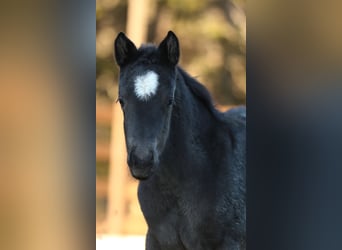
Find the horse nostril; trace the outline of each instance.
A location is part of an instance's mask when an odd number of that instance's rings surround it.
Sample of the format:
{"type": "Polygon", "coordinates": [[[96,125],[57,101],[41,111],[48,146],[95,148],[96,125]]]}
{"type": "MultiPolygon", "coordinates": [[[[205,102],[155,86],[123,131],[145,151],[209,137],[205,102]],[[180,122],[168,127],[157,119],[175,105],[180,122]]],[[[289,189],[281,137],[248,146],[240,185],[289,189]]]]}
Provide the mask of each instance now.
{"type": "Polygon", "coordinates": [[[135,151],[135,147],[134,147],[129,151],[127,161],[128,165],[135,165],[136,159],[134,151],[135,151]]]}
{"type": "Polygon", "coordinates": [[[143,167],[152,165],[154,161],[154,156],[153,151],[147,150],[149,151],[143,150],[131,150],[131,151],[128,158],[128,164],[130,165],[143,167]]]}

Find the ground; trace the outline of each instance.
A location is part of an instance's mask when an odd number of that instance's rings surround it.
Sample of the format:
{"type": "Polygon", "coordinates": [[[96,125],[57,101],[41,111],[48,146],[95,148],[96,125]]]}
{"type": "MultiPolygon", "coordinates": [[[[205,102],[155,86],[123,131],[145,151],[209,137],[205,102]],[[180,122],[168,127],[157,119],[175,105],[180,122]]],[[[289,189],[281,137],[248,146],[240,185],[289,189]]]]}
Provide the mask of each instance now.
{"type": "Polygon", "coordinates": [[[114,235],[97,235],[96,238],[96,249],[99,250],[132,250],[130,249],[139,250],[144,250],[145,248],[145,236],[127,235],[128,236],[114,235]]]}

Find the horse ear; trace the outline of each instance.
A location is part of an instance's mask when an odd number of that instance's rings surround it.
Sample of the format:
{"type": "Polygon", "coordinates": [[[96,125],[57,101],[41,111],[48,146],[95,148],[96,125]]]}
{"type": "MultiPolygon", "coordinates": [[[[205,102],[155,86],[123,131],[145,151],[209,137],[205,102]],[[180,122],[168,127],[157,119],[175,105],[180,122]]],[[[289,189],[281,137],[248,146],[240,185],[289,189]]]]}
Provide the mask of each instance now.
{"type": "Polygon", "coordinates": [[[127,63],[136,53],[137,49],[133,42],[127,38],[125,34],[121,31],[116,38],[114,43],[115,57],[117,64],[121,67],[127,63]]]}
{"type": "Polygon", "coordinates": [[[180,51],[179,53],[179,44],[178,39],[175,34],[171,31],[169,31],[164,39],[160,44],[158,48],[162,55],[170,63],[175,66],[178,62],[179,60],[180,51]]]}

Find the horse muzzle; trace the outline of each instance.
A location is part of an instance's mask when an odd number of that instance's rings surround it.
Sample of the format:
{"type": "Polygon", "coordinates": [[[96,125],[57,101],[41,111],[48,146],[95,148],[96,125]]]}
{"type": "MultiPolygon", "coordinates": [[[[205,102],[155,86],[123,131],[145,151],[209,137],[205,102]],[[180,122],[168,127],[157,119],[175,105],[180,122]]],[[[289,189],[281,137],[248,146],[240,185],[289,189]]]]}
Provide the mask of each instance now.
{"type": "Polygon", "coordinates": [[[139,149],[135,148],[129,152],[128,157],[128,163],[131,173],[133,177],[139,180],[144,180],[146,179],[152,174],[156,164],[156,158],[153,151],[144,149],[139,149]]]}

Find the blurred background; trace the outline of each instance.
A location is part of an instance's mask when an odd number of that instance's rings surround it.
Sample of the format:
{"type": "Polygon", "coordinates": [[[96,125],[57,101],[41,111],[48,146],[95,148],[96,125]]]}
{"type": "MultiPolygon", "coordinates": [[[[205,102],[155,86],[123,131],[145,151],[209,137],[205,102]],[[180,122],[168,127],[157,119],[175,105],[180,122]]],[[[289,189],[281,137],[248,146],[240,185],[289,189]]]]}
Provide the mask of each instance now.
{"type": "Polygon", "coordinates": [[[119,105],[115,103],[117,97],[118,81],[118,69],[113,58],[113,42],[118,32],[123,31],[138,47],[143,43],[151,43],[158,44],[166,35],[169,30],[173,30],[179,38],[181,50],[180,65],[191,75],[195,77],[209,89],[218,108],[223,110],[235,105],[246,104],[246,35],[245,0],[163,0],[159,1],[147,0],[96,0],[96,7],[96,231],[97,235],[145,235],[146,227],[137,199],[137,182],[130,175],[127,168],[122,125],[122,114],[119,105]]]}
{"type": "MultiPolygon", "coordinates": [[[[94,1],[88,0],[50,1],[37,0],[33,1],[1,1],[0,87],[0,249],[47,250],[59,250],[94,249],[94,226],[100,239],[104,239],[107,234],[124,236],[139,235],[138,247],[121,246],[99,242],[96,248],[123,249],[143,249],[143,235],[146,229],[136,198],[136,184],[127,172],[123,147],[121,112],[111,100],[116,98],[117,69],[112,58],[113,41],[118,31],[125,31],[135,43],[148,42],[159,43],[169,29],[174,30],[180,38],[182,52],[181,65],[209,88],[220,108],[245,102],[245,1],[141,1],[94,1]],[[97,200],[96,213],[94,204],[95,196],[97,200]],[[97,73],[95,67],[95,57],[97,61],[97,73]]],[[[341,221],[341,123],[342,14],[342,0],[314,1],[248,1],[248,137],[248,153],[256,156],[248,159],[248,245],[256,249],[321,249],[342,250],[341,221]],[[303,149],[309,145],[318,145],[316,151],[303,154],[303,149]],[[272,153],[277,149],[283,152],[282,147],[289,150],[279,155],[272,153]],[[296,130],[296,123],[302,124],[295,134],[289,129],[296,130]],[[310,140],[303,140],[303,131],[310,140]],[[317,157],[330,160],[322,163],[317,157]],[[282,167],[275,168],[278,161],[282,167]],[[300,140],[298,146],[291,147],[300,140]]]]}

